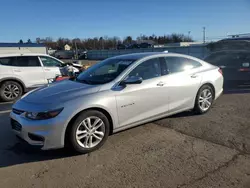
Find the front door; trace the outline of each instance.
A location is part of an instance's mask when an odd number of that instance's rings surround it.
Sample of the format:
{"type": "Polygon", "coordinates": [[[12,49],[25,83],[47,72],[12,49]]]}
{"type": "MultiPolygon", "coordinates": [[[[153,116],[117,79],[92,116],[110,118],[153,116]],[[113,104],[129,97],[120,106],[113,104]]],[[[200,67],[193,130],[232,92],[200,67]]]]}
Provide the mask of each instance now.
{"type": "Polygon", "coordinates": [[[24,82],[26,87],[29,88],[35,87],[39,87],[45,84],[46,84],[46,82],[43,68],[37,56],[19,56],[14,58],[12,65],[14,66],[12,67],[13,73],[14,75],[24,82]]]}
{"type": "Polygon", "coordinates": [[[142,77],[143,80],[141,84],[135,84],[127,85],[119,91],[114,91],[118,93],[116,93],[117,108],[119,120],[119,124],[121,127],[124,126],[142,121],[152,117],[154,117],[163,113],[167,113],[168,109],[168,92],[166,86],[162,80],[161,74],[161,70],[159,58],[155,58],[153,59],[147,60],[138,65],[136,68],[129,73],[128,77],[135,76],[142,77]]]}
{"type": "Polygon", "coordinates": [[[46,80],[49,80],[54,78],[58,75],[61,75],[61,71],[60,70],[61,66],[61,62],[58,61],[53,58],[46,56],[40,56],[40,59],[43,65],[46,80]]]}

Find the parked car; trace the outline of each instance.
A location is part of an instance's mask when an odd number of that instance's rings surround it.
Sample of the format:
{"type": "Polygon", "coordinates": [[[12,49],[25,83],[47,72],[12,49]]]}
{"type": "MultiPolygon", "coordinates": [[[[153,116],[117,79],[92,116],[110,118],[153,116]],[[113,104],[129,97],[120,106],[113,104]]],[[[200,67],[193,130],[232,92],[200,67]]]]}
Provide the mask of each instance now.
{"type": "Polygon", "coordinates": [[[118,44],[117,46],[117,50],[124,49],[128,48],[127,47],[126,45],[122,44],[118,44]]]}
{"type": "Polygon", "coordinates": [[[196,113],[203,114],[210,110],[214,100],[218,98],[223,91],[223,77],[219,68],[196,58],[189,56],[170,53],[138,53],[119,56],[107,59],[94,65],[79,75],[76,80],[67,80],[35,90],[27,94],[13,105],[13,109],[10,115],[12,128],[16,135],[25,140],[31,145],[39,147],[44,150],[64,147],[68,146],[80,153],[88,153],[102,146],[110,134],[148,122],[187,110],[194,110],[196,113]]]}
{"type": "MultiPolygon", "coordinates": [[[[37,54],[33,53],[31,54],[1,54],[0,57],[0,99],[4,101],[13,101],[19,98],[23,93],[35,88],[42,86],[48,83],[48,79],[56,78],[56,75],[61,75],[62,71],[60,70],[67,64],[55,58],[45,54],[37,54]]],[[[78,73],[78,69],[82,65],[74,65],[74,71],[78,73]]]]}
{"type": "Polygon", "coordinates": [[[56,58],[61,59],[74,59],[74,55],[75,55],[73,51],[56,51],[54,55],[56,58]]]}
{"type": "Polygon", "coordinates": [[[85,51],[81,53],[80,54],[78,58],[78,60],[82,60],[87,59],[87,51],[85,51]]]}
{"type": "Polygon", "coordinates": [[[132,44],[128,46],[127,49],[139,49],[140,47],[140,45],[138,44],[132,44]]]}
{"type": "Polygon", "coordinates": [[[140,46],[140,48],[153,48],[153,45],[148,43],[142,43],[138,46],[140,46]]]}
{"type": "Polygon", "coordinates": [[[243,84],[250,83],[250,51],[244,50],[226,50],[222,51],[214,52],[204,59],[204,60],[208,62],[221,68],[223,72],[225,83],[231,86],[237,86],[241,84],[243,84]]]}

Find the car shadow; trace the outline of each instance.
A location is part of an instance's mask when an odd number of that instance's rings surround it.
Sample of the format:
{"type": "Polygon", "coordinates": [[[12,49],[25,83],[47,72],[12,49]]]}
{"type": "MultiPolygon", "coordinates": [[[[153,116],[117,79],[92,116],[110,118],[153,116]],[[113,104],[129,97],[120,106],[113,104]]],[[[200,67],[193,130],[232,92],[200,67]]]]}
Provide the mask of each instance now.
{"type": "Polygon", "coordinates": [[[18,142],[12,146],[6,148],[2,150],[0,150],[0,156],[1,154],[0,161],[0,168],[7,167],[15,165],[29,163],[34,162],[51,160],[76,156],[79,155],[69,150],[65,149],[61,149],[44,151],[37,149],[34,148],[22,142],[18,142]]]}

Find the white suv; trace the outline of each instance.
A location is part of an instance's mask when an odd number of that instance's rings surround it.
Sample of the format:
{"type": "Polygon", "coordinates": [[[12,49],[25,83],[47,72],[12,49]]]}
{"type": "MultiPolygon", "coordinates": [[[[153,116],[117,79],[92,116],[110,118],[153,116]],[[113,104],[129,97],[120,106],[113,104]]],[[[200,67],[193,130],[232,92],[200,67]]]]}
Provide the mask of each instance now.
{"type": "Polygon", "coordinates": [[[55,78],[56,75],[62,75],[60,70],[65,64],[65,63],[55,58],[45,54],[1,54],[0,57],[0,99],[6,102],[15,100],[19,98],[23,93],[27,91],[44,85],[48,83],[48,79],[55,78]]]}

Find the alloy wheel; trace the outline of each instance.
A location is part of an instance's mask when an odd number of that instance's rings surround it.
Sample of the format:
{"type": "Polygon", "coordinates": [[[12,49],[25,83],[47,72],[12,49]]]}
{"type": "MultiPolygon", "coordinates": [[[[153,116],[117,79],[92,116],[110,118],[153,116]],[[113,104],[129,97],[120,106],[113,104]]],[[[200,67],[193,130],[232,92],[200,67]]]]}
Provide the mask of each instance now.
{"type": "Polygon", "coordinates": [[[20,90],[17,85],[13,84],[9,84],[5,86],[3,92],[4,96],[8,99],[12,100],[18,97],[20,93],[20,90]]]}
{"type": "Polygon", "coordinates": [[[90,116],[92,117],[88,117],[81,122],[78,126],[76,130],[76,140],[77,142],[81,147],[89,149],[94,147],[98,145],[102,140],[104,138],[105,132],[105,125],[103,121],[98,117],[94,116],[90,116]]]}
{"type": "Polygon", "coordinates": [[[199,107],[200,107],[202,111],[207,111],[210,107],[212,103],[213,98],[211,97],[213,97],[212,93],[209,89],[205,89],[200,93],[199,100],[199,107]]]}

